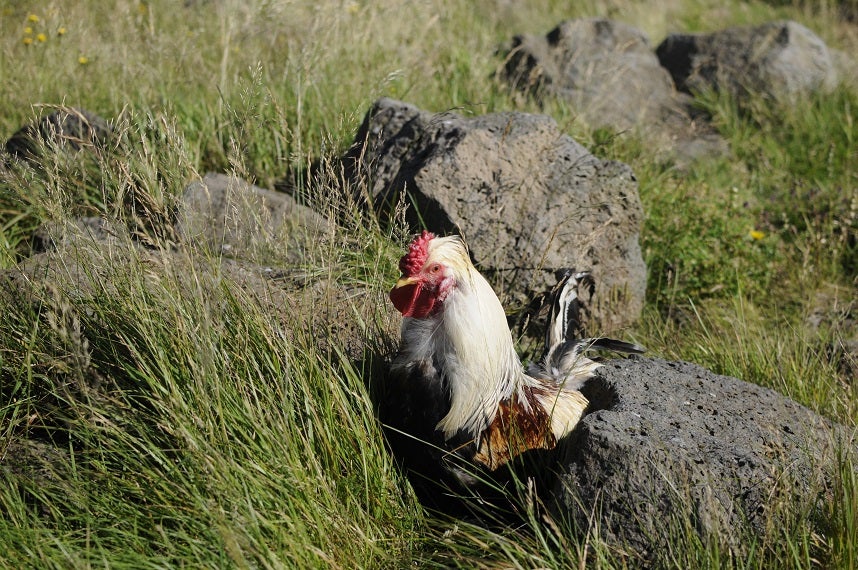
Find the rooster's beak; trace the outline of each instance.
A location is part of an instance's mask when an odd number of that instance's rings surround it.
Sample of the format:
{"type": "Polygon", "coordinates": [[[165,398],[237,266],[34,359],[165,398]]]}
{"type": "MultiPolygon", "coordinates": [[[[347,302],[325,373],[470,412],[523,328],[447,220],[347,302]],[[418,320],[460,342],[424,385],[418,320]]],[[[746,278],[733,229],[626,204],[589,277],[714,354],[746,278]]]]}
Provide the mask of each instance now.
{"type": "Polygon", "coordinates": [[[411,277],[402,277],[395,283],[394,289],[396,289],[410,285],[414,285],[418,281],[411,277]]]}

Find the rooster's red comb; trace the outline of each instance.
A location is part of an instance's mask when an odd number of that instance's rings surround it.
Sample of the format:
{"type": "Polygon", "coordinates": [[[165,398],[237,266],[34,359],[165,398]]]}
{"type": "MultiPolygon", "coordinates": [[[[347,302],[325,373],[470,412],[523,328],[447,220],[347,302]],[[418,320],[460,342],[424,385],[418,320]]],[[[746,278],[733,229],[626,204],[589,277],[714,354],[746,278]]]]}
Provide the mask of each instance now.
{"type": "Polygon", "coordinates": [[[415,238],[410,245],[407,253],[400,259],[399,266],[400,270],[405,277],[412,277],[423,267],[428,257],[428,243],[437,236],[425,229],[421,235],[415,238]]]}

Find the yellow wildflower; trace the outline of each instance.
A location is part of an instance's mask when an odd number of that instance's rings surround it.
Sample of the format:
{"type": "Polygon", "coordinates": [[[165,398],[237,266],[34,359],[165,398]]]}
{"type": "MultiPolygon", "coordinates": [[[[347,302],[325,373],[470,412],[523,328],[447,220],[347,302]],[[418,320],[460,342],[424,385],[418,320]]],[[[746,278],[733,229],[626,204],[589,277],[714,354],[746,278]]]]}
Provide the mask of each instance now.
{"type": "Polygon", "coordinates": [[[765,233],[761,231],[757,230],[751,230],[749,233],[750,237],[754,240],[760,240],[764,238],[765,237],[765,233]]]}
{"type": "Polygon", "coordinates": [[[47,39],[46,35],[43,33],[39,33],[36,37],[36,39],[40,42],[45,42],[47,39]]]}
{"type": "Polygon", "coordinates": [[[29,14],[27,20],[30,22],[35,23],[40,21],[38,20],[40,20],[38,16],[34,14],[29,14]]]}
{"type": "Polygon", "coordinates": [[[57,30],[57,34],[60,36],[64,35],[66,33],[67,29],[64,27],[59,27],[57,30]]]}
{"type": "Polygon", "coordinates": [[[24,28],[24,34],[30,35],[33,31],[32,27],[28,26],[24,28]]]}
{"type": "Polygon", "coordinates": [[[24,37],[23,39],[23,43],[26,45],[30,45],[32,42],[33,41],[31,37],[24,37]]]}

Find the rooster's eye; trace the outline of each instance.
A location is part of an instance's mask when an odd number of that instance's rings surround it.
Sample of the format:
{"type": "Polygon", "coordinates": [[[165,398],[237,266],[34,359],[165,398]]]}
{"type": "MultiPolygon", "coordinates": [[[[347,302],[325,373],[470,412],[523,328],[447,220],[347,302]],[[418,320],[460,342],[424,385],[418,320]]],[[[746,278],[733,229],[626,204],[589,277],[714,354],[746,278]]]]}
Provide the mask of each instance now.
{"type": "Polygon", "coordinates": [[[440,264],[435,264],[430,267],[430,272],[433,273],[437,273],[439,272],[441,268],[440,264]]]}

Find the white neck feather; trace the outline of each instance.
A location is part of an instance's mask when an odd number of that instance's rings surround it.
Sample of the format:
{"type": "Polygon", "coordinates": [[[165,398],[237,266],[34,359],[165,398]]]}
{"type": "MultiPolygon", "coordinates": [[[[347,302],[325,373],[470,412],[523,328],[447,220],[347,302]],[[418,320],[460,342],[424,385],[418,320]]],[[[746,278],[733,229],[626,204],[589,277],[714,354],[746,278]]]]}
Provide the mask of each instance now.
{"type": "Polygon", "coordinates": [[[456,289],[445,299],[443,311],[430,319],[406,319],[403,325],[403,345],[409,348],[410,358],[416,358],[436,356],[450,389],[451,407],[448,414],[436,425],[448,439],[463,429],[475,436],[487,427],[494,418],[499,402],[509,397],[519,389],[525,378],[520,361],[516,353],[503,308],[488,282],[474,268],[468,267],[466,275],[458,275],[456,289]]]}

